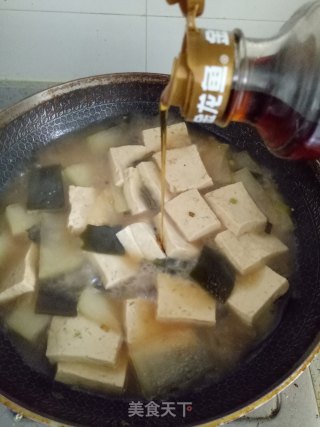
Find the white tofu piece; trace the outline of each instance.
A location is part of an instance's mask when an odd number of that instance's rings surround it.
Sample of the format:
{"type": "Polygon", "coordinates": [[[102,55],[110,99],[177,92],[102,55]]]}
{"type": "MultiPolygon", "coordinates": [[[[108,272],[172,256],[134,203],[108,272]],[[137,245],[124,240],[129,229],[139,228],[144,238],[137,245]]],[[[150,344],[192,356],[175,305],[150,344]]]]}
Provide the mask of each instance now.
{"type": "Polygon", "coordinates": [[[144,258],[148,260],[160,259],[165,258],[165,254],[160,247],[155,234],[152,228],[149,224],[142,222],[131,224],[120,231],[116,235],[128,254],[132,256],[144,258]]]}
{"type": "Polygon", "coordinates": [[[69,188],[69,195],[70,211],[68,219],[68,228],[72,233],[77,234],[81,234],[85,229],[88,223],[88,217],[97,197],[97,192],[96,188],[86,187],[71,186],[69,188]]]}
{"type": "Polygon", "coordinates": [[[123,132],[122,127],[116,126],[109,129],[99,131],[91,135],[87,136],[86,141],[90,150],[94,154],[99,156],[107,153],[108,149],[120,143],[122,138],[123,132]]]}
{"type": "MultiPolygon", "coordinates": [[[[171,125],[167,127],[167,147],[168,149],[181,147],[191,145],[191,141],[188,132],[186,124],[183,122],[177,124],[171,125]]],[[[161,128],[159,127],[147,129],[142,131],[143,138],[143,142],[145,146],[148,150],[148,152],[156,152],[161,150],[161,128]]]]}
{"type": "Polygon", "coordinates": [[[197,145],[201,158],[208,173],[213,180],[215,187],[216,188],[233,183],[232,177],[233,179],[229,161],[230,151],[230,146],[219,142],[213,137],[209,137],[204,141],[200,140],[197,145]]]}
{"type": "Polygon", "coordinates": [[[243,321],[250,325],[255,323],[262,314],[264,312],[269,309],[273,302],[288,291],[289,287],[287,279],[281,276],[266,266],[263,267],[248,275],[244,276],[238,276],[232,293],[227,302],[229,306],[243,321]]]}
{"type": "Polygon", "coordinates": [[[111,226],[115,225],[119,223],[119,213],[115,211],[113,195],[109,186],[99,192],[97,191],[95,200],[94,200],[93,204],[89,210],[87,217],[86,226],[88,224],[98,226],[107,225],[111,226]]]}
{"type": "Polygon", "coordinates": [[[34,302],[29,297],[20,302],[8,315],[5,320],[8,327],[13,331],[21,336],[27,340],[31,342],[35,342],[48,326],[50,322],[51,318],[50,316],[41,314],[35,314],[34,302]]]}
{"type": "Polygon", "coordinates": [[[234,181],[236,182],[241,181],[244,185],[246,189],[257,205],[260,210],[265,214],[272,226],[272,233],[276,235],[282,240],[285,239],[292,235],[294,228],[290,215],[290,209],[283,200],[275,187],[269,179],[269,187],[266,189],[258,182],[247,168],[244,168],[234,173],[234,181]]]}
{"type": "Polygon", "coordinates": [[[80,315],[74,318],[58,316],[53,317],[48,333],[48,339],[46,355],[51,362],[70,362],[81,363],[92,362],[103,365],[110,366],[115,365],[122,341],[122,337],[120,333],[113,330],[105,330],[94,322],[80,315]]]}
{"type": "Polygon", "coordinates": [[[121,328],[122,309],[122,302],[112,299],[104,293],[93,287],[87,287],[81,294],[78,303],[78,313],[90,320],[96,322],[99,326],[103,326],[104,330],[111,329],[121,333],[122,327],[121,328]]]}
{"type": "Polygon", "coordinates": [[[160,272],[157,276],[157,319],[161,321],[169,321],[186,322],[203,325],[212,326],[216,324],[216,304],[214,298],[198,284],[193,281],[177,276],[168,275],[160,272]]]}
{"type": "Polygon", "coordinates": [[[123,193],[130,211],[132,215],[137,215],[145,213],[149,210],[146,200],[143,196],[142,187],[142,182],[137,168],[129,168],[124,171],[124,176],[123,193]]]}
{"type": "Polygon", "coordinates": [[[144,146],[138,145],[127,145],[129,146],[112,147],[109,151],[109,159],[113,182],[117,186],[122,186],[124,183],[124,170],[131,166],[135,162],[144,158],[148,154],[148,150],[144,146]]]}
{"type": "Polygon", "coordinates": [[[253,270],[262,264],[266,263],[275,257],[288,251],[288,247],[282,243],[279,239],[274,236],[264,233],[260,234],[252,233],[247,233],[238,237],[228,230],[225,230],[217,235],[215,239],[215,243],[221,251],[230,261],[239,273],[246,274],[253,270]]]}
{"type": "Polygon", "coordinates": [[[272,200],[268,194],[264,189],[260,183],[255,179],[251,172],[246,168],[244,168],[234,173],[234,182],[242,182],[242,183],[260,210],[265,214],[268,219],[272,224],[277,223],[279,215],[275,206],[272,200]]]}
{"type": "Polygon", "coordinates": [[[117,212],[119,213],[123,213],[128,212],[129,209],[125,198],[123,193],[123,189],[120,187],[115,186],[114,184],[110,184],[111,193],[112,193],[114,207],[117,212]]]}
{"type": "Polygon", "coordinates": [[[37,280],[38,248],[36,244],[31,243],[25,257],[21,260],[20,265],[16,265],[14,271],[9,273],[9,277],[5,278],[2,283],[2,287],[0,291],[0,304],[2,304],[13,300],[14,299],[27,293],[34,292],[37,280]]]}
{"type": "Polygon", "coordinates": [[[215,214],[211,209],[197,190],[189,190],[179,195],[165,204],[165,211],[176,225],[188,242],[192,242],[204,237],[221,229],[221,223],[215,214]]]}
{"type": "Polygon", "coordinates": [[[125,256],[102,254],[91,252],[87,252],[88,256],[91,261],[95,264],[99,271],[105,288],[110,289],[120,286],[133,279],[137,272],[139,267],[138,263],[133,259],[129,257],[125,256]]]}
{"type": "Polygon", "coordinates": [[[206,200],[223,224],[231,231],[238,236],[244,233],[252,231],[263,231],[266,225],[267,219],[263,213],[258,208],[250,196],[242,183],[238,182],[213,191],[205,195],[206,200]]]}
{"type": "Polygon", "coordinates": [[[78,163],[67,166],[62,172],[64,177],[69,184],[82,187],[92,187],[95,182],[95,173],[93,167],[91,163],[87,163],[81,162],[83,163],[78,163]]]}
{"type": "MultiPolygon", "coordinates": [[[[196,258],[200,252],[200,248],[194,244],[187,242],[186,240],[173,224],[165,213],[163,224],[163,243],[167,257],[180,259],[187,260],[192,258],[196,258]]],[[[153,218],[156,227],[159,235],[160,235],[161,231],[161,213],[153,218]]]]}
{"type": "MultiPolygon", "coordinates": [[[[192,189],[204,189],[213,185],[213,181],[208,174],[201,159],[198,151],[196,145],[191,145],[186,147],[167,150],[166,157],[166,180],[170,193],[177,193],[192,189]]],[[[152,155],[160,170],[161,166],[161,153],[157,153],[152,155]]]]}
{"type": "Polygon", "coordinates": [[[6,207],[5,212],[5,217],[10,229],[12,235],[17,236],[25,232],[33,226],[37,224],[40,220],[40,216],[38,212],[28,212],[25,207],[19,204],[11,204],[6,207]]]}
{"type": "MultiPolygon", "coordinates": [[[[161,204],[161,179],[159,170],[155,163],[151,161],[147,162],[142,162],[137,165],[137,169],[139,172],[142,184],[148,191],[150,195],[159,208],[161,204]]],[[[165,194],[165,202],[169,200],[173,197],[166,189],[165,194]]]]}
{"type": "Polygon", "coordinates": [[[128,358],[124,351],[119,358],[119,359],[114,367],[108,367],[90,363],[73,363],[61,362],[57,364],[57,369],[55,377],[55,380],[67,384],[97,391],[116,393],[121,393],[124,388],[126,380],[128,363],[128,358]]]}
{"type": "Polygon", "coordinates": [[[140,298],[135,298],[133,299],[128,299],[125,304],[125,320],[126,340],[128,344],[138,344],[147,343],[150,338],[165,334],[167,330],[169,330],[175,326],[159,322],[156,318],[156,304],[152,301],[140,298]]]}
{"type": "Polygon", "coordinates": [[[143,258],[143,252],[138,243],[135,239],[130,226],[127,226],[127,227],[123,229],[119,232],[116,235],[118,239],[124,248],[126,253],[131,256],[137,258],[143,258]]]}

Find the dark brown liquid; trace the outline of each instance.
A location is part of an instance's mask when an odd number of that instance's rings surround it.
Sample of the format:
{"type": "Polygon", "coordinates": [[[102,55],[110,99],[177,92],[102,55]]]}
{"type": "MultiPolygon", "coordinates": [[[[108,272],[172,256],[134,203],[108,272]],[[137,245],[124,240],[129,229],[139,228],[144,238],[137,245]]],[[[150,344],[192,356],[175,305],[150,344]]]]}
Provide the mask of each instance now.
{"type": "MultiPolygon", "coordinates": [[[[233,115],[232,120],[251,123],[255,126],[269,149],[277,156],[289,159],[314,159],[320,157],[320,132],[317,128],[317,123],[308,120],[291,107],[280,100],[267,94],[255,92],[246,92],[240,106],[239,111],[233,115]]],[[[238,96],[234,92],[233,97],[238,96]]]]}
{"type": "Polygon", "coordinates": [[[160,235],[160,239],[163,246],[164,240],[164,213],[165,195],[166,185],[165,181],[166,171],[166,158],[167,136],[167,127],[168,107],[160,102],[160,116],[161,138],[161,218],[160,235]]]}

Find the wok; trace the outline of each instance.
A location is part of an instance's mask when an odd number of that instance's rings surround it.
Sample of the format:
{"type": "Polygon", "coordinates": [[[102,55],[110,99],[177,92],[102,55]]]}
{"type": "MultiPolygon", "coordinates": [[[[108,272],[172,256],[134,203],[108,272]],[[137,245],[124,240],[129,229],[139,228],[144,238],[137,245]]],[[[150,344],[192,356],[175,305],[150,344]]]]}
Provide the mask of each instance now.
{"type": "MultiPolygon", "coordinates": [[[[277,159],[268,153],[255,131],[246,125],[232,124],[223,130],[211,125],[205,128],[221,139],[241,149],[245,148],[264,165],[272,171],[281,191],[292,208],[296,231],[297,249],[295,271],[291,284],[291,293],[282,320],[274,331],[251,356],[241,363],[221,381],[207,386],[199,391],[181,393],[176,400],[182,402],[192,402],[192,411],[185,417],[148,418],[128,417],[128,405],[131,399],[105,397],[74,390],[57,383],[28,366],[17,352],[5,332],[0,332],[0,386],[1,400],[12,408],[34,419],[44,421],[48,419],[71,425],[96,427],[103,426],[160,426],[196,425],[215,420],[215,425],[229,421],[242,415],[268,400],[296,378],[310,362],[319,349],[320,313],[320,190],[316,171],[307,164],[292,163],[277,159]]],[[[167,81],[167,76],[152,74],[119,74],[87,78],[61,85],[31,97],[0,113],[0,189],[3,189],[38,149],[54,142],[63,136],[109,118],[134,112],[149,115],[157,114],[160,93],[167,81]]]]}

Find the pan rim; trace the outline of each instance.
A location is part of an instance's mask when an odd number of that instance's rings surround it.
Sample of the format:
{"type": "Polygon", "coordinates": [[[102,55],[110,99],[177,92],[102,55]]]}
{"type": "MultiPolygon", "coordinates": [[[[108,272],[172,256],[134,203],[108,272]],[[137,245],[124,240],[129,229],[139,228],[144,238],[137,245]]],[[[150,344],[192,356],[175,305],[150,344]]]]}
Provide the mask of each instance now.
{"type": "Polygon", "coordinates": [[[165,84],[169,79],[169,75],[165,74],[141,72],[128,72],[124,73],[120,73],[104,74],[80,78],[56,85],[28,97],[0,111],[0,129],[27,112],[31,109],[35,108],[44,103],[52,99],[74,91],[102,85],[127,83],[131,83],[145,81],[156,84],[165,84]]]}

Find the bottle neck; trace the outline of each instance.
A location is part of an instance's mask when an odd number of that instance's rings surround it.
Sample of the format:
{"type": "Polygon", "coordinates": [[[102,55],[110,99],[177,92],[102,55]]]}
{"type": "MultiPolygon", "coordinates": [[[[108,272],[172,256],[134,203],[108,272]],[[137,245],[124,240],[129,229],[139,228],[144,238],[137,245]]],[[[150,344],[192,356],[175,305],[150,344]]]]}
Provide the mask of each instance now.
{"type": "Polygon", "coordinates": [[[251,112],[250,108],[253,100],[253,94],[271,94],[275,95],[279,74],[277,68],[277,58],[281,49],[285,44],[288,36],[284,33],[279,36],[268,39],[254,39],[246,38],[240,30],[235,30],[236,45],[235,54],[235,69],[233,77],[232,88],[224,119],[226,124],[231,121],[246,122],[251,123],[252,119],[250,114],[251,112]]]}
{"type": "Polygon", "coordinates": [[[267,40],[247,39],[240,32],[236,32],[235,65],[232,83],[232,88],[223,119],[223,126],[231,121],[245,122],[254,126],[258,131],[268,148],[277,156],[287,158],[310,158],[319,157],[320,151],[320,133],[317,127],[320,120],[320,86],[319,82],[320,64],[320,33],[315,26],[320,15],[320,2],[311,6],[305,19],[298,19],[292,24],[288,23],[280,32],[278,36],[267,40]]]}

